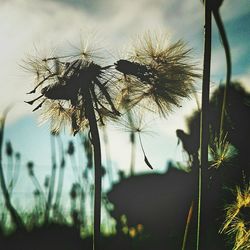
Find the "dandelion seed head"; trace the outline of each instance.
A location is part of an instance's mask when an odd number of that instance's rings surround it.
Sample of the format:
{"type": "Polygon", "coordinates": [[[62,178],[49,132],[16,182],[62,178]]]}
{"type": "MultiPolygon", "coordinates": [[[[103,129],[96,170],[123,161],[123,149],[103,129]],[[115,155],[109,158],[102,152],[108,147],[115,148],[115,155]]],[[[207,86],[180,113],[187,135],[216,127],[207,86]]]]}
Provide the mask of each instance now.
{"type": "Polygon", "coordinates": [[[176,107],[180,107],[182,99],[189,98],[193,90],[193,86],[195,79],[201,77],[197,72],[195,64],[191,62],[190,54],[191,50],[186,48],[185,42],[179,41],[171,45],[167,46],[163,39],[157,38],[153,38],[149,33],[137,43],[129,59],[128,60],[118,61],[117,70],[124,74],[124,79],[125,85],[123,93],[127,94],[122,96],[126,100],[119,103],[123,103],[125,102],[128,107],[132,107],[140,103],[141,106],[148,107],[154,111],[158,111],[163,117],[170,112],[176,107]],[[125,61],[127,64],[127,68],[125,68],[125,61]]]}
{"type": "Polygon", "coordinates": [[[93,105],[97,119],[102,124],[104,124],[104,120],[113,119],[117,116],[119,116],[119,113],[115,106],[114,99],[115,92],[118,88],[114,88],[109,71],[110,66],[106,67],[103,67],[93,61],[92,54],[88,44],[86,44],[80,54],[71,56],[61,56],[42,59],[38,58],[34,61],[32,61],[39,69],[41,64],[44,67],[39,76],[34,89],[28,94],[33,94],[39,91],[40,95],[27,103],[31,105],[36,102],[40,101],[40,104],[32,111],[34,111],[42,107],[41,121],[50,119],[52,124],[51,126],[52,131],[57,132],[64,127],[69,125],[71,126],[71,130],[74,135],[79,131],[88,127],[87,110],[89,105],[93,105]]]}

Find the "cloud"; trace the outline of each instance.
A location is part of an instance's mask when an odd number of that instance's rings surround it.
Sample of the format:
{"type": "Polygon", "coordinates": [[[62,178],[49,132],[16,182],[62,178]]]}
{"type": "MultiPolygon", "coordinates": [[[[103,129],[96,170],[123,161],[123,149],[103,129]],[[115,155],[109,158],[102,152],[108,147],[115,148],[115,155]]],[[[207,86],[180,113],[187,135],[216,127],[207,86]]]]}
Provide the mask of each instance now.
{"type": "MultiPolygon", "coordinates": [[[[194,55],[198,61],[202,61],[204,10],[202,4],[195,0],[180,1],[170,0],[138,0],[118,1],[114,0],[100,1],[87,1],[73,0],[69,1],[12,0],[1,2],[0,15],[1,54],[0,61],[1,67],[0,71],[1,77],[0,85],[1,91],[0,106],[4,107],[11,102],[18,102],[10,114],[9,120],[13,121],[31,112],[31,108],[22,102],[29,98],[25,93],[32,88],[32,76],[24,72],[19,65],[27,53],[31,54],[35,53],[34,47],[37,47],[44,57],[54,47],[59,53],[69,53],[73,48],[69,43],[79,46],[80,36],[89,33],[96,39],[97,47],[113,52],[127,46],[134,36],[148,30],[156,30],[168,33],[170,40],[182,39],[188,42],[189,46],[194,48],[194,55]]],[[[174,157],[175,153],[174,146],[176,142],[175,133],[176,128],[186,129],[184,117],[191,113],[195,107],[195,101],[183,103],[183,108],[170,115],[158,128],[159,134],[163,134],[166,138],[166,143],[159,138],[153,140],[160,141],[155,143],[148,142],[148,149],[151,154],[160,155],[157,144],[162,148],[166,147],[166,152],[172,152],[167,157],[174,157]]],[[[248,0],[243,0],[244,4],[239,4],[232,0],[224,1],[221,11],[223,19],[228,22],[238,19],[247,12],[248,0]]],[[[217,44],[213,51],[212,72],[212,81],[217,82],[225,75],[224,50],[217,44]]],[[[124,154],[120,150],[119,143],[123,141],[130,142],[123,136],[114,135],[113,147],[115,160],[125,162],[130,156],[129,147],[124,149],[124,154]]],[[[232,47],[233,63],[241,64],[241,55],[244,54],[246,41],[242,40],[240,44],[234,43],[232,47]]],[[[142,170],[145,165],[139,156],[138,160],[142,170]]],[[[161,166],[165,156],[159,157],[161,166]]],[[[113,54],[114,58],[119,55],[113,54]]],[[[140,155],[140,148],[137,154],[140,155]]]]}
{"type": "MultiPolygon", "coordinates": [[[[29,109],[23,105],[18,104],[29,97],[25,94],[32,86],[32,80],[31,75],[25,74],[20,66],[26,54],[34,54],[36,46],[44,57],[51,49],[56,47],[60,51],[70,50],[69,42],[78,45],[80,38],[80,34],[91,33],[98,33],[97,37],[103,37],[106,42],[109,46],[108,49],[116,47],[121,48],[136,34],[140,33],[146,30],[155,29],[167,31],[171,34],[179,33],[179,29],[173,29],[173,22],[179,21],[178,14],[183,16],[184,12],[185,4],[177,10],[177,15],[173,17],[173,11],[174,1],[170,1],[165,4],[160,0],[153,2],[148,0],[132,1],[102,1],[94,2],[88,6],[85,4],[81,5],[79,1],[69,1],[73,5],[68,4],[64,1],[45,1],[30,1],[12,0],[1,3],[0,15],[1,53],[0,64],[2,65],[1,70],[1,79],[0,86],[2,91],[0,103],[1,108],[12,102],[18,103],[11,119],[17,118],[27,113],[29,109]],[[170,19],[174,21],[168,22],[170,19]]],[[[97,39],[102,48],[106,48],[102,38],[97,39]]],[[[189,17],[184,19],[191,20],[189,17]]]]}

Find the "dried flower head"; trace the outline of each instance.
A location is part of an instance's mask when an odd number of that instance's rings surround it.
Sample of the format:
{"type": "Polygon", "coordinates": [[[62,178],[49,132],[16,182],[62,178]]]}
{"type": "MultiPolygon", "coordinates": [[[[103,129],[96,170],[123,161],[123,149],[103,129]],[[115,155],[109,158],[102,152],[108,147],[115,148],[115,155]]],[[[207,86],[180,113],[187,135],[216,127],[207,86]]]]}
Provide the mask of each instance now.
{"type": "Polygon", "coordinates": [[[50,181],[50,176],[46,176],[44,182],[44,187],[47,189],[49,187],[50,181]]]}
{"type": "Polygon", "coordinates": [[[12,157],[13,153],[13,150],[12,145],[10,141],[7,141],[6,144],[6,154],[8,157],[12,157]]]}
{"type": "Polygon", "coordinates": [[[249,184],[242,190],[238,187],[236,187],[236,200],[234,203],[227,205],[226,210],[226,219],[220,231],[220,233],[224,233],[234,240],[234,246],[233,250],[247,249],[250,245],[250,223],[249,219],[250,201],[250,186],[249,184]]]}
{"type": "Polygon", "coordinates": [[[34,175],[34,163],[31,161],[30,160],[27,164],[27,167],[29,175],[32,176],[34,175]]]}
{"type": "MultiPolygon", "coordinates": [[[[196,68],[194,64],[190,63],[190,54],[191,50],[186,48],[186,46],[181,40],[169,46],[166,45],[165,40],[158,37],[154,37],[147,33],[136,45],[131,55],[127,60],[120,60],[116,62],[116,69],[124,75],[124,80],[125,86],[121,92],[120,105],[128,109],[134,107],[137,103],[150,110],[157,111],[164,116],[170,112],[175,107],[179,107],[182,99],[189,97],[193,89],[193,84],[196,78],[201,77],[196,72],[196,68]]],[[[118,81],[122,81],[120,77],[118,81]]]]}
{"type": "Polygon", "coordinates": [[[108,70],[111,66],[103,67],[93,61],[90,56],[92,54],[87,52],[82,53],[76,57],[58,57],[54,56],[40,60],[33,60],[32,63],[33,68],[38,69],[36,85],[35,88],[28,94],[34,94],[39,88],[40,96],[26,103],[31,105],[40,99],[40,104],[35,107],[33,112],[41,107],[45,107],[42,119],[46,119],[51,118],[52,122],[52,130],[57,131],[66,124],[71,124],[73,133],[76,134],[79,130],[88,126],[86,111],[89,105],[93,105],[96,113],[97,119],[100,123],[104,123],[104,118],[118,116],[119,114],[113,102],[113,95],[116,88],[112,86],[111,75],[108,70]]]}
{"type": "Polygon", "coordinates": [[[224,139],[220,140],[216,137],[212,144],[211,143],[209,148],[210,156],[210,167],[218,169],[219,167],[224,166],[227,164],[231,164],[229,163],[234,159],[237,154],[237,150],[236,149],[233,145],[228,142],[227,138],[227,134],[222,138],[224,139]]]}
{"type": "Polygon", "coordinates": [[[71,141],[69,141],[68,146],[67,152],[69,155],[73,155],[75,151],[74,143],[71,141]]]}

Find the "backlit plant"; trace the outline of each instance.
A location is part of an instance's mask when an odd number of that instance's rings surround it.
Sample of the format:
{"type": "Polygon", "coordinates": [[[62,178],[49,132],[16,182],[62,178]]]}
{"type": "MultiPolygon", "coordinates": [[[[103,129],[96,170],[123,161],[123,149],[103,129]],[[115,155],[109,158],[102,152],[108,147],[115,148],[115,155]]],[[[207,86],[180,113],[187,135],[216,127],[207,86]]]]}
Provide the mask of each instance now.
{"type": "MultiPolygon", "coordinates": [[[[182,99],[189,97],[192,91],[195,78],[199,77],[194,64],[190,62],[190,51],[183,42],[179,41],[170,46],[166,45],[164,41],[147,35],[141,39],[129,58],[119,60],[112,65],[102,66],[93,60],[93,53],[87,49],[77,56],[70,57],[64,56],[59,57],[55,56],[41,59],[37,58],[27,60],[28,65],[27,68],[36,74],[35,88],[29,94],[39,93],[38,97],[26,103],[32,105],[38,102],[33,111],[43,107],[43,117],[52,119],[52,130],[58,132],[62,126],[70,124],[74,135],[85,128],[89,128],[90,131],[89,138],[93,146],[95,173],[94,206],[94,249],[100,249],[100,231],[101,187],[102,168],[101,159],[101,150],[98,124],[103,125],[107,119],[117,120],[124,113],[138,105],[147,110],[157,111],[160,115],[164,116],[174,109],[174,107],[179,107],[182,99]]],[[[146,164],[151,167],[150,163],[145,159],[146,164]]]]}

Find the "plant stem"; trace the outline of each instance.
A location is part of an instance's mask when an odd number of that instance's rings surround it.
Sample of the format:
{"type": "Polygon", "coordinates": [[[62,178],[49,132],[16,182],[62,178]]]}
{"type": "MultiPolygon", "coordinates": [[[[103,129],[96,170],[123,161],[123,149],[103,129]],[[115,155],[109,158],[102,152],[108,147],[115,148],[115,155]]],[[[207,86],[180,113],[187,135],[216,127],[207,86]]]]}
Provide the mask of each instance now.
{"type": "Polygon", "coordinates": [[[209,106],[209,98],[210,76],[211,49],[211,10],[208,5],[209,5],[208,1],[205,1],[205,25],[204,27],[205,31],[204,52],[203,73],[202,96],[202,105],[200,127],[200,162],[198,182],[198,188],[199,186],[198,195],[198,200],[197,223],[197,233],[196,250],[205,249],[205,242],[204,238],[205,234],[205,219],[205,200],[207,181],[208,159],[208,153],[209,131],[209,122],[208,118],[209,106]]]}
{"type": "Polygon", "coordinates": [[[24,223],[14,207],[13,206],[11,202],[10,197],[6,184],[5,180],[4,175],[2,164],[2,147],[4,130],[5,120],[7,114],[9,110],[9,108],[7,108],[4,113],[2,120],[0,122],[0,183],[3,194],[6,207],[10,213],[11,217],[18,228],[23,229],[25,229],[24,223]]]}
{"type": "Polygon", "coordinates": [[[35,187],[40,193],[43,198],[44,204],[46,207],[46,197],[38,180],[34,173],[29,177],[31,177],[31,181],[32,181],[35,187]]]}
{"type": "Polygon", "coordinates": [[[58,181],[56,196],[55,201],[55,207],[58,209],[60,206],[60,201],[62,192],[64,177],[65,164],[64,153],[63,143],[61,138],[59,134],[58,136],[58,138],[60,149],[61,154],[60,157],[60,165],[58,181]]]}
{"type": "Polygon", "coordinates": [[[226,81],[223,97],[222,107],[220,124],[219,137],[220,138],[219,141],[220,143],[222,140],[223,133],[223,129],[225,114],[225,110],[227,95],[227,90],[230,83],[231,75],[231,70],[232,72],[231,65],[231,60],[230,49],[226,34],[222,21],[220,16],[219,9],[215,9],[217,10],[213,10],[213,15],[220,34],[221,39],[225,52],[227,67],[226,81]]]}
{"type": "Polygon", "coordinates": [[[99,132],[98,127],[91,96],[90,89],[86,88],[84,93],[85,97],[86,116],[89,122],[90,131],[91,137],[91,141],[93,145],[94,151],[94,171],[95,175],[94,190],[94,222],[93,243],[93,250],[100,250],[100,240],[101,236],[100,232],[101,216],[101,166],[101,149],[99,132]]]}
{"type": "Polygon", "coordinates": [[[193,200],[190,206],[187,218],[185,229],[183,240],[182,246],[182,250],[185,250],[186,248],[186,243],[189,229],[190,223],[192,217],[193,211],[193,207],[194,203],[193,200]]]}
{"type": "Polygon", "coordinates": [[[111,156],[109,142],[108,136],[106,128],[106,126],[102,126],[103,135],[103,139],[105,146],[106,163],[106,167],[109,180],[110,187],[111,185],[112,187],[113,178],[112,169],[111,156]]]}
{"type": "MultiPolygon", "coordinates": [[[[135,167],[136,147],[135,132],[133,131],[132,130],[130,134],[131,150],[131,155],[130,160],[131,158],[130,165],[130,175],[133,176],[135,172],[135,167]]],[[[127,114],[129,122],[129,124],[131,127],[132,128],[134,127],[134,123],[133,121],[131,112],[128,109],[127,114]]]]}
{"type": "Polygon", "coordinates": [[[46,207],[45,216],[45,223],[47,223],[49,222],[50,208],[51,210],[52,201],[54,193],[55,180],[56,174],[56,155],[55,144],[55,140],[54,135],[51,135],[51,156],[52,162],[51,177],[48,196],[46,207]]]}

